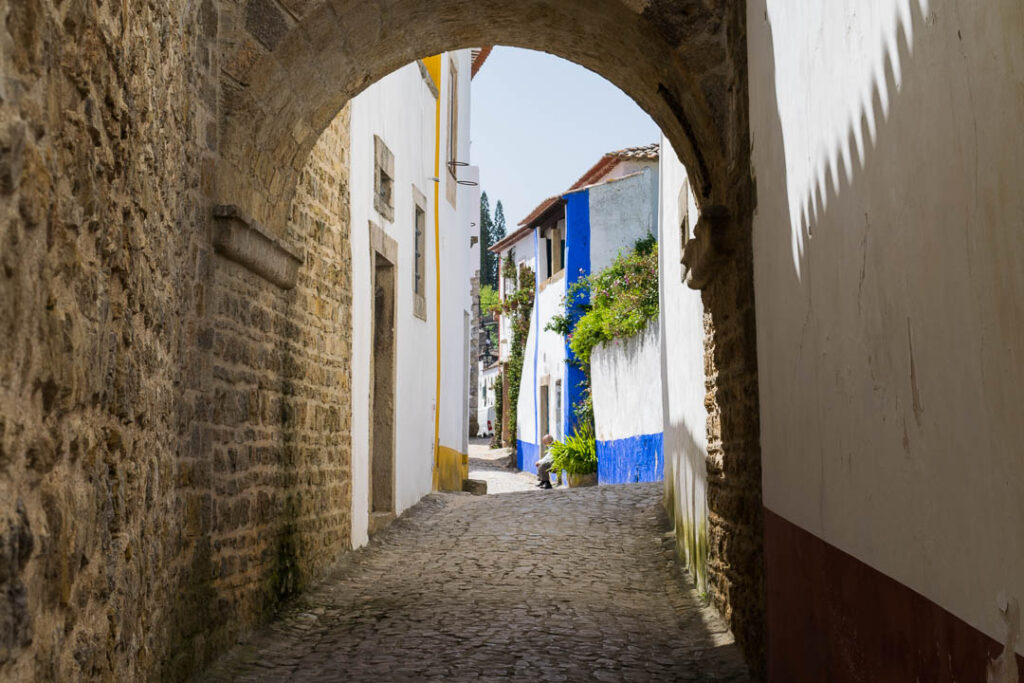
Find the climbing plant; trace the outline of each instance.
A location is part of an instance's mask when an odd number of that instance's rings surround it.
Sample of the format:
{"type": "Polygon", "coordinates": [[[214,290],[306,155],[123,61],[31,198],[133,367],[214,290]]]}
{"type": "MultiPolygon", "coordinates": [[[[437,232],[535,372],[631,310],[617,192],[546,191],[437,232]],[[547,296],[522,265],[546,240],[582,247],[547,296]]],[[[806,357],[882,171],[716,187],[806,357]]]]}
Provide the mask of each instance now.
{"type": "Polygon", "coordinates": [[[502,265],[502,275],[506,282],[505,296],[501,306],[501,313],[509,318],[512,336],[509,352],[509,358],[505,368],[505,376],[508,383],[508,403],[502,407],[508,415],[508,431],[504,436],[504,445],[509,446],[514,445],[517,425],[517,409],[525,350],[535,298],[535,280],[534,271],[525,264],[516,265],[511,252],[502,265]]]}
{"type": "Polygon", "coordinates": [[[500,448],[502,445],[502,436],[503,394],[503,381],[502,376],[500,373],[496,378],[493,387],[495,398],[495,403],[494,410],[495,414],[494,421],[494,432],[490,444],[491,448],[500,448]]]}
{"type": "Polygon", "coordinates": [[[633,249],[627,254],[620,253],[608,267],[601,271],[579,279],[568,289],[563,301],[563,313],[552,318],[546,328],[566,336],[572,351],[584,366],[588,366],[592,350],[598,345],[614,339],[630,337],[642,331],[659,313],[658,274],[658,249],[655,236],[649,234],[636,242],[633,249]]]}

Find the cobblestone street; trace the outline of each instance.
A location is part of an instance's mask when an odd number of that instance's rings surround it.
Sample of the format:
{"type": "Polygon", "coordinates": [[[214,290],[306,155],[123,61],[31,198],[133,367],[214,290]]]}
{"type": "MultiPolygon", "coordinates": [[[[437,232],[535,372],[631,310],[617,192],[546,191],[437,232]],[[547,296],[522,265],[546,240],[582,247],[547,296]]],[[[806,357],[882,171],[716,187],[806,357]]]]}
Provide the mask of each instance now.
{"type": "Polygon", "coordinates": [[[702,608],[687,579],[676,567],[660,502],[661,483],[579,489],[519,492],[475,497],[465,494],[431,494],[363,549],[353,553],[330,578],[309,592],[280,619],[226,656],[199,679],[209,681],[401,681],[405,680],[680,681],[746,681],[745,669],[731,638],[710,609],[702,608]]]}
{"type": "Polygon", "coordinates": [[[508,468],[510,448],[491,449],[488,444],[490,439],[471,439],[469,447],[469,478],[486,481],[488,494],[496,494],[534,490],[538,482],[536,475],[508,468]]]}

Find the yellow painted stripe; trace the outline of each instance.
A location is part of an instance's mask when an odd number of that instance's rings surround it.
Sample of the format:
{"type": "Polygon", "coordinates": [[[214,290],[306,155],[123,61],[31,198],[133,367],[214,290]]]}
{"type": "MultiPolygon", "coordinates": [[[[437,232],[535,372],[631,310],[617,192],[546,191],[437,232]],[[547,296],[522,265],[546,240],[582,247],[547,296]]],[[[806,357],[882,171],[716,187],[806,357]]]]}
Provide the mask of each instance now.
{"type": "Polygon", "coordinates": [[[439,439],[439,426],[441,403],[441,287],[439,229],[439,190],[441,177],[440,170],[441,86],[441,54],[423,59],[428,72],[434,80],[439,94],[436,101],[435,112],[435,124],[434,205],[435,284],[436,346],[435,410],[434,429],[434,489],[438,488],[438,482],[440,462],[439,439]]]}
{"type": "Polygon", "coordinates": [[[422,61],[439,92],[440,91],[442,54],[429,57],[423,58],[422,61]]]}

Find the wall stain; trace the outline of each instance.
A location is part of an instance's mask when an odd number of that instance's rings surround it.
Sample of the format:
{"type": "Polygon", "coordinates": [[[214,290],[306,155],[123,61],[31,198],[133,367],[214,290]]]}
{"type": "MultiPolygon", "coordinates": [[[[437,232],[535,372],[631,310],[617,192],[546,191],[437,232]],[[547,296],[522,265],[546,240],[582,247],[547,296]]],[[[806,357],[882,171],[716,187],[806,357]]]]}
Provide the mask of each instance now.
{"type": "Polygon", "coordinates": [[[916,368],[913,349],[910,319],[907,317],[907,328],[908,344],[910,360],[910,379],[912,391],[912,398],[913,410],[916,423],[921,426],[921,416],[923,413],[923,408],[921,404],[920,395],[917,381],[916,368]]]}

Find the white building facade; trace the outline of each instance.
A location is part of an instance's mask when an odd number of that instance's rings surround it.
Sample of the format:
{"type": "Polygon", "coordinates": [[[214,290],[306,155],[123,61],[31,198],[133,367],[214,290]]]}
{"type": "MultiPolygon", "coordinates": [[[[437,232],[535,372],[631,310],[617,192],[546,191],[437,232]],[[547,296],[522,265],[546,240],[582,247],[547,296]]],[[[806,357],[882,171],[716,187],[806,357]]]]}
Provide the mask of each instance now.
{"type": "Polygon", "coordinates": [[[476,436],[481,437],[492,436],[498,428],[495,421],[496,417],[495,411],[497,396],[497,391],[500,387],[497,383],[500,373],[500,365],[497,361],[491,362],[490,358],[478,361],[479,392],[477,412],[478,424],[476,436]]]}
{"type": "Polygon", "coordinates": [[[680,261],[683,245],[693,234],[698,211],[685,168],[667,140],[663,137],[660,164],[659,238],[661,383],[663,414],[665,503],[674,522],[678,551],[702,592],[707,583],[707,528],[708,512],[706,495],[707,415],[705,403],[704,338],[704,310],[700,292],[687,287],[685,269],[680,261]]]}
{"type": "MultiPolygon", "coordinates": [[[[639,238],[657,233],[658,148],[656,144],[606,154],[565,193],[546,199],[521,223],[519,229],[492,247],[504,265],[509,258],[532,269],[535,277],[535,299],[526,343],[517,406],[517,426],[514,438],[517,467],[534,473],[541,453],[540,441],[546,433],[559,441],[576,431],[575,408],[582,401],[585,388],[585,372],[577,363],[562,334],[546,328],[553,318],[564,313],[563,303],[568,290],[577,280],[607,267],[620,252],[628,252],[639,238]]],[[[661,465],[650,468],[658,473],[639,477],[618,474],[637,471],[635,467],[617,462],[620,455],[635,454],[634,450],[616,448],[611,439],[598,442],[599,464],[604,451],[604,483],[661,479],[661,465]]],[[[512,330],[504,315],[500,325],[500,362],[509,361],[512,330]]],[[[502,276],[501,298],[508,298],[510,282],[502,276]]],[[[655,448],[660,456],[660,433],[658,429],[655,448]]]]}
{"type": "Polygon", "coordinates": [[[365,90],[351,102],[351,166],[350,199],[352,265],[352,543],[357,548],[373,533],[434,488],[460,488],[467,456],[469,319],[471,308],[470,282],[474,271],[471,238],[479,233],[478,170],[468,165],[472,50],[466,49],[427,58],[401,68],[365,90]]]}

